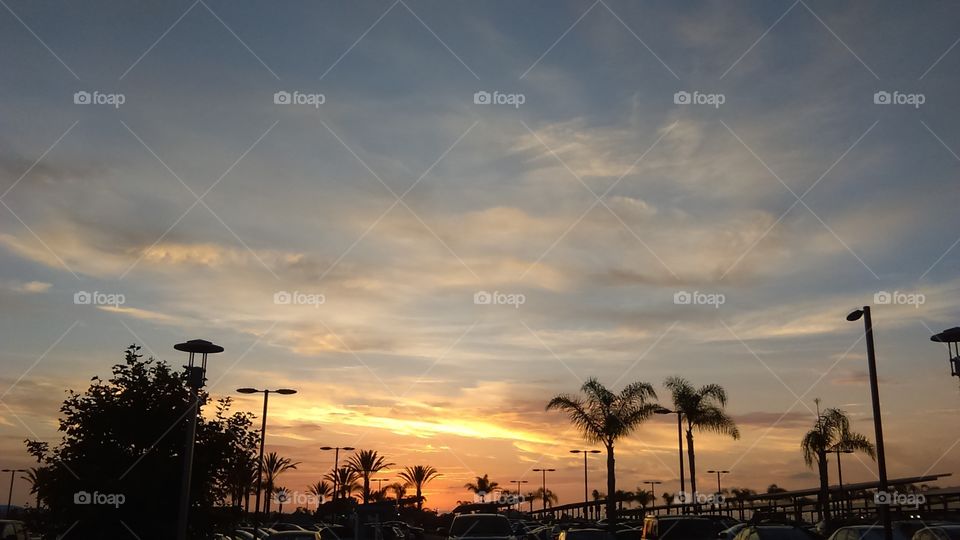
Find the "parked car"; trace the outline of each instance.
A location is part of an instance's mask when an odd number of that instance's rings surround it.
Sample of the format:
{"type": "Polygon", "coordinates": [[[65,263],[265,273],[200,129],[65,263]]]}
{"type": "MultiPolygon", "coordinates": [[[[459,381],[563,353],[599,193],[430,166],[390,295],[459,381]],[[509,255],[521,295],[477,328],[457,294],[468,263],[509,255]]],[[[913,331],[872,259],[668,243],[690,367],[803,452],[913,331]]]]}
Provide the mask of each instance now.
{"type": "Polygon", "coordinates": [[[923,528],[918,531],[913,535],[912,540],[960,540],[960,524],[949,524],[945,523],[923,528]]]}
{"type": "Polygon", "coordinates": [[[723,540],[733,540],[740,531],[748,525],[748,523],[738,523],[722,531],[718,535],[718,539],[723,540]]]}
{"type": "Polygon", "coordinates": [[[789,524],[771,524],[749,524],[741,529],[735,537],[735,540],[816,540],[817,536],[805,528],[797,525],[789,524]]]}
{"type": "MultiPolygon", "coordinates": [[[[885,536],[883,526],[874,524],[846,526],[838,529],[829,537],[829,540],[884,540],[885,536]]],[[[911,540],[911,534],[907,534],[902,527],[895,526],[892,528],[893,540],[911,540]]]]}
{"type": "Polygon", "coordinates": [[[598,528],[572,528],[560,533],[558,540],[611,540],[610,533],[606,530],[598,528]]]}
{"type": "Polygon", "coordinates": [[[10,520],[0,520],[0,540],[29,540],[29,536],[25,525],[22,521],[10,520]]]}
{"type": "Polygon", "coordinates": [[[271,525],[272,529],[279,532],[286,531],[300,531],[307,530],[302,527],[298,525],[290,523],[276,523],[271,525]]]}
{"type": "Polygon", "coordinates": [[[647,516],[644,521],[642,536],[642,540],[714,540],[723,529],[723,525],[712,519],[693,516],[647,516]]]}
{"type": "Polygon", "coordinates": [[[455,540],[461,538],[476,538],[506,540],[516,540],[509,520],[505,516],[498,514],[462,514],[455,517],[450,527],[448,540],[455,540]]]}
{"type": "MultiPolygon", "coordinates": [[[[279,532],[271,528],[263,527],[259,527],[256,540],[267,540],[271,534],[279,532]]],[[[252,537],[254,529],[253,527],[240,527],[237,531],[248,532],[252,537]]]]}
{"type": "Polygon", "coordinates": [[[321,540],[320,534],[314,531],[296,530],[288,530],[273,533],[268,538],[268,540],[321,540]]]}
{"type": "Polygon", "coordinates": [[[352,530],[345,526],[336,524],[329,524],[321,527],[320,531],[322,540],[352,540],[354,536],[352,530]]]}

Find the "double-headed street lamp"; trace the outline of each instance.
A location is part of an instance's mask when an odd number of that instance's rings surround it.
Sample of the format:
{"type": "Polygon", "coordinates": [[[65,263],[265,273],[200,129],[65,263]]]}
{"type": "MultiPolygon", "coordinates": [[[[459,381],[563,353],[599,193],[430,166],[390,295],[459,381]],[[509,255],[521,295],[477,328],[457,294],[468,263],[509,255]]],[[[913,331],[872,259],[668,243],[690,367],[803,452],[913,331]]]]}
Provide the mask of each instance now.
{"type": "MultiPolygon", "coordinates": [[[[870,306],[863,307],[848,314],[846,320],[853,322],[863,318],[864,321],[872,406],[875,432],[879,482],[879,491],[888,493],[888,486],[883,439],[882,425],[874,340],[870,306]]],[[[879,505],[879,511],[883,526],[885,540],[892,540],[892,527],[888,504],[879,505]]]]}
{"type": "Polygon", "coordinates": [[[662,484],[662,481],[645,481],[642,483],[646,484],[650,486],[651,494],[653,501],[654,507],[656,504],[655,484],[656,485],[658,485],[662,484]]]}
{"type": "Polygon", "coordinates": [[[333,496],[334,500],[338,499],[338,488],[339,450],[353,451],[355,448],[350,446],[340,447],[335,447],[325,446],[320,448],[321,450],[326,451],[335,450],[335,465],[333,471],[333,489],[334,493],[333,496]]]}
{"type": "Polygon", "coordinates": [[[8,501],[5,514],[4,515],[5,517],[9,517],[11,511],[12,499],[12,494],[15,476],[18,473],[25,473],[29,471],[22,469],[2,469],[0,471],[5,473],[9,472],[11,476],[10,479],[10,485],[8,495],[8,501]]]}
{"type": "Polygon", "coordinates": [[[186,375],[186,383],[190,390],[190,407],[187,413],[187,421],[181,483],[180,501],[177,536],[178,540],[187,539],[193,457],[196,435],[197,420],[199,413],[199,390],[204,387],[208,355],[224,352],[224,348],[209,341],[199,339],[195,339],[174,345],[175,350],[189,353],[188,363],[185,367],[186,375]],[[195,354],[201,354],[201,361],[199,366],[195,365],[195,354]]]}
{"type": "Polygon", "coordinates": [[[509,482],[517,485],[516,492],[517,495],[516,500],[518,511],[520,508],[521,502],[521,484],[525,484],[529,482],[526,480],[513,480],[509,482]]]}
{"type": "Polygon", "coordinates": [[[707,473],[712,474],[716,474],[717,480],[717,493],[720,494],[721,492],[721,483],[720,479],[722,474],[727,474],[731,472],[728,470],[708,470],[707,473]]]}
{"type": "Polygon", "coordinates": [[[262,393],[264,395],[259,454],[258,467],[257,485],[255,501],[256,501],[256,509],[253,536],[258,539],[261,507],[260,505],[263,474],[264,448],[269,394],[274,393],[282,395],[292,395],[298,392],[292,389],[262,390],[246,387],[237,389],[237,393],[248,394],[262,393]]]}
{"type": "Polygon", "coordinates": [[[546,478],[546,472],[554,472],[557,470],[553,468],[535,468],[531,471],[542,473],[542,485],[541,492],[543,503],[543,509],[546,510],[547,501],[546,478]]]}
{"type": "Polygon", "coordinates": [[[382,486],[383,482],[391,480],[388,478],[380,478],[378,479],[370,479],[370,482],[378,482],[378,493],[382,491],[382,486]]]}
{"type": "Polygon", "coordinates": [[[936,342],[945,343],[948,348],[948,359],[951,369],[951,376],[960,377],[960,327],[954,327],[930,337],[931,341],[936,342]]]}
{"type": "Polygon", "coordinates": [[[585,502],[584,511],[584,515],[586,515],[586,511],[589,504],[588,483],[587,454],[598,454],[602,451],[593,449],[574,449],[569,452],[575,454],[582,453],[584,458],[584,504],[585,502]]]}

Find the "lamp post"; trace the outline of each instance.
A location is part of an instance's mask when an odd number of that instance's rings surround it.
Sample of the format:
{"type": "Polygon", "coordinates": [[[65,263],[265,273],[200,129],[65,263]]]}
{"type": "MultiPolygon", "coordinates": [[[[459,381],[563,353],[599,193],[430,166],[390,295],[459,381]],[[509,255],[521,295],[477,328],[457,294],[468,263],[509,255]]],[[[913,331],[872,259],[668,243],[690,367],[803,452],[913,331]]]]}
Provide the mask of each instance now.
{"type": "Polygon", "coordinates": [[[335,447],[325,446],[320,448],[321,450],[326,451],[335,450],[335,465],[333,471],[333,478],[334,482],[333,491],[333,496],[334,500],[338,499],[338,495],[339,495],[337,487],[338,486],[339,452],[341,450],[352,451],[356,448],[347,446],[343,447],[335,447]]]}
{"type": "Polygon", "coordinates": [[[266,422],[268,406],[268,398],[270,393],[276,393],[282,395],[292,395],[298,392],[292,389],[262,390],[246,387],[237,389],[237,393],[248,394],[261,393],[264,395],[259,454],[257,484],[255,502],[256,500],[256,507],[253,537],[258,538],[261,508],[260,504],[263,474],[264,448],[266,428],[266,422]]]}
{"type": "Polygon", "coordinates": [[[224,352],[224,348],[208,341],[199,339],[195,339],[174,345],[175,350],[189,353],[188,363],[185,367],[186,375],[186,383],[190,390],[190,404],[187,413],[187,422],[184,449],[179,507],[177,535],[178,540],[186,540],[187,536],[190,501],[190,494],[193,456],[195,443],[197,420],[199,412],[199,391],[204,386],[208,355],[224,352]],[[195,365],[195,357],[197,353],[201,355],[199,366],[195,365]]]}
{"type": "Polygon", "coordinates": [[[842,498],[841,503],[841,509],[846,510],[846,504],[842,501],[846,500],[843,489],[842,469],[840,455],[842,453],[850,454],[854,452],[852,449],[842,447],[838,445],[831,450],[836,454],[838,474],[839,492],[842,498]]]}
{"type": "Polygon", "coordinates": [[[582,449],[574,449],[569,452],[575,454],[582,453],[584,458],[584,517],[586,517],[587,509],[589,505],[588,484],[587,454],[597,454],[602,453],[598,450],[582,449]]]}
{"type": "MultiPolygon", "coordinates": [[[[654,412],[661,415],[670,414],[677,414],[678,440],[679,474],[680,480],[680,492],[685,493],[684,465],[683,448],[682,412],[678,410],[676,411],[661,407],[654,412]]],[[[681,500],[681,509],[685,512],[684,500],[681,500]]]]}
{"type": "MultiPolygon", "coordinates": [[[[879,482],[879,490],[888,493],[888,485],[884,449],[880,403],[873,331],[870,306],[863,307],[848,314],[846,320],[853,322],[863,318],[864,321],[871,395],[875,433],[879,482]]],[[[879,506],[879,511],[883,526],[885,540],[893,540],[889,507],[886,503],[879,506]]]]}
{"type": "Polygon", "coordinates": [[[960,377],[960,327],[953,327],[931,337],[931,341],[936,342],[945,343],[948,348],[948,359],[951,369],[951,376],[960,377]]]}
{"type": "Polygon", "coordinates": [[[712,474],[716,474],[717,478],[717,493],[720,494],[721,492],[721,483],[720,479],[722,474],[727,474],[731,472],[728,470],[708,470],[707,473],[712,474]]]}
{"type": "Polygon", "coordinates": [[[513,480],[509,483],[517,484],[516,494],[517,492],[517,500],[516,498],[518,510],[520,509],[521,485],[529,482],[526,480],[513,480]]]}
{"type": "Polygon", "coordinates": [[[371,479],[370,482],[378,482],[378,492],[382,491],[382,483],[391,479],[385,478],[380,478],[378,479],[371,479]]]}
{"type": "Polygon", "coordinates": [[[651,495],[653,499],[653,504],[656,505],[656,501],[655,486],[656,485],[662,484],[662,481],[645,481],[642,483],[649,485],[651,489],[651,495]]]}
{"type": "Polygon", "coordinates": [[[546,472],[554,472],[557,470],[553,468],[534,468],[533,471],[542,473],[542,489],[541,493],[543,502],[543,510],[546,510],[547,501],[546,480],[546,472]]]}
{"type": "Polygon", "coordinates": [[[9,517],[11,511],[12,501],[12,494],[15,476],[18,473],[25,473],[29,471],[22,469],[2,469],[0,472],[9,472],[11,476],[10,481],[8,496],[8,502],[6,508],[5,517],[9,517]]]}

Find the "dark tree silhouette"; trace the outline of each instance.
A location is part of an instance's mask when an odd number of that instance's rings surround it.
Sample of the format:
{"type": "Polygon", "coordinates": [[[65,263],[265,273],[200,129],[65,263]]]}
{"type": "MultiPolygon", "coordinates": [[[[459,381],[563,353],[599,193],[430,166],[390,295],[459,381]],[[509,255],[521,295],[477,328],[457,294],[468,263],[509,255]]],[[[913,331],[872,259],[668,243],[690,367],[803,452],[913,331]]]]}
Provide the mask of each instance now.
{"type": "Polygon", "coordinates": [[[440,476],[439,472],[432,466],[422,465],[418,465],[411,467],[406,467],[398,475],[409,484],[415,488],[417,504],[417,509],[422,511],[423,502],[424,498],[422,494],[423,488],[434,479],[440,476]]]}

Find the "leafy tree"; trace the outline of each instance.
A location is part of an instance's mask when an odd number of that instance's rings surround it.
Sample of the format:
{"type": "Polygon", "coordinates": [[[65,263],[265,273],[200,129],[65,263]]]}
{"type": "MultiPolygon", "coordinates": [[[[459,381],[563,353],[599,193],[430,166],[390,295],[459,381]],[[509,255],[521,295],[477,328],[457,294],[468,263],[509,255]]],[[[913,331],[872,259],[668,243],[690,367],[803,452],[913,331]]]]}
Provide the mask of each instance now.
{"type": "Polygon", "coordinates": [[[370,483],[370,477],[394,464],[389,462],[375,450],[359,450],[349,458],[347,465],[350,469],[359,474],[363,482],[363,489],[362,494],[364,506],[368,503],[371,498],[370,483]]]}
{"type": "MultiPolygon", "coordinates": [[[[46,535],[54,537],[71,529],[71,536],[89,539],[129,537],[131,531],[144,540],[166,540],[175,536],[186,425],[185,416],[194,409],[184,372],[173,370],[168,364],[153,359],[143,360],[137,345],[126,348],[124,361],[112,367],[112,376],[105,380],[95,376],[84,393],[70,390],[60,409],[59,429],[63,438],[54,448],[37,441],[26,441],[27,450],[41,462],[36,475],[36,491],[49,508],[46,535]],[[82,504],[94,493],[104,496],[112,495],[113,504],[82,504]]],[[[212,417],[198,419],[191,491],[191,527],[193,536],[202,536],[211,530],[213,507],[223,504],[230,490],[229,475],[231,461],[255,451],[258,435],[251,429],[252,415],[245,413],[230,413],[231,400],[224,399],[217,402],[212,417]]],[[[209,395],[200,392],[200,408],[209,403],[209,395]]]]}
{"type": "Polygon", "coordinates": [[[424,486],[441,475],[434,467],[426,465],[418,465],[411,467],[406,467],[398,475],[410,485],[414,487],[416,491],[417,509],[422,510],[424,498],[422,494],[424,486]]]}
{"type": "Polygon", "coordinates": [[[697,494],[694,440],[693,430],[718,433],[728,435],[734,439],[740,439],[739,431],[733,419],[724,412],[727,401],[727,393],[721,385],[709,384],[696,388],[682,377],[668,377],[664,384],[671,392],[675,410],[679,411],[686,424],[686,433],[691,491],[695,499],[697,494]]]}
{"type": "Polygon", "coordinates": [[[638,487],[634,495],[634,501],[638,503],[644,509],[652,503],[656,504],[655,496],[651,491],[638,487]]]}
{"type": "Polygon", "coordinates": [[[385,489],[392,491],[396,500],[399,506],[402,502],[402,501],[406,495],[408,486],[410,486],[407,483],[395,482],[388,485],[385,489]]]}
{"type": "Polygon", "coordinates": [[[332,495],[333,489],[332,485],[325,480],[322,480],[308,486],[308,493],[317,498],[318,506],[324,503],[328,497],[332,495]]]}
{"type": "Polygon", "coordinates": [[[480,497],[481,502],[486,502],[486,495],[490,494],[500,486],[496,481],[490,481],[487,474],[485,474],[481,477],[479,476],[475,477],[475,482],[465,484],[464,487],[469,491],[480,497]]]}
{"type": "Polygon", "coordinates": [[[336,491],[333,495],[337,498],[348,498],[352,497],[354,493],[360,490],[361,488],[357,481],[360,477],[357,472],[348,467],[341,467],[327,474],[323,477],[336,486],[336,491]]]}
{"type": "Polygon", "coordinates": [[[770,484],[767,488],[766,493],[769,494],[785,493],[787,490],[778,486],[775,482],[774,484],[770,484]]]}
{"type": "Polygon", "coordinates": [[[834,408],[829,408],[820,415],[814,427],[806,433],[802,440],[801,445],[804,461],[810,467],[816,465],[820,481],[820,491],[818,499],[822,519],[829,519],[828,453],[838,449],[860,451],[875,459],[874,446],[864,435],[851,431],[849,419],[844,411],[834,408]]]}
{"type": "MultiPolygon", "coordinates": [[[[618,394],[613,393],[594,378],[590,378],[581,388],[584,398],[564,394],[557,395],[546,406],[546,410],[558,410],[567,413],[571,421],[580,431],[585,440],[592,443],[600,443],[605,446],[607,454],[607,493],[616,494],[616,480],[614,446],[616,441],[628,435],[658,410],[659,406],[655,403],[656,393],[649,383],[639,382],[628,385],[618,394]]],[[[609,528],[614,533],[617,516],[616,504],[612,496],[606,499],[606,515],[609,528]]]]}

